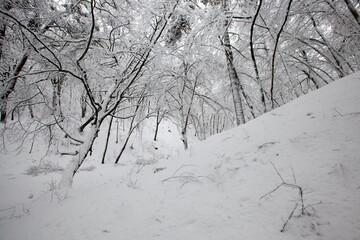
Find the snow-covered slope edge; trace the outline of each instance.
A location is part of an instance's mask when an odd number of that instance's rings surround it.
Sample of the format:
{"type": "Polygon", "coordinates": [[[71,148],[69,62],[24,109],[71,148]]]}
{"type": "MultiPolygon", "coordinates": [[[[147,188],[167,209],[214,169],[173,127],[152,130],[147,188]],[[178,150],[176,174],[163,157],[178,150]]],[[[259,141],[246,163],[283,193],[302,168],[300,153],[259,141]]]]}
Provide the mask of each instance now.
{"type": "MultiPolygon", "coordinates": [[[[272,190],[282,182],[270,162],[274,163],[286,183],[295,183],[303,188],[305,204],[313,211],[311,219],[298,224],[297,234],[291,231],[291,224],[296,225],[296,220],[287,226],[289,235],[284,239],[297,239],[307,236],[306,229],[315,234],[314,239],[360,239],[360,159],[360,72],[335,82],[319,90],[297,99],[286,105],[254,120],[243,126],[214,137],[197,147],[194,154],[199,161],[209,161],[217,171],[218,182],[226,181],[227,185],[240,190],[237,194],[247,196],[249,202],[259,200],[261,196],[272,190]]],[[[271,217],[265,225],[272,225],[275,221],[280,228],[292,210],[293,206],[286,206],[291,190],[284,188],[280,189],[261,201],[262,211],[268,212],[271,217]]],[[[256,239],[271,239],[260,234],[262,236],[252,235],[256,239]]],[[[296,200],[298,190],[294,190],[292,201],[296,200]]],[[[265,214],[260,217],[261,221],[266,220],[265,214]]],[[[240,197],[240,204],[244,204],[240,197]]]]}
{"type": "Polygon", "coordinates": [[[0,239],[172,239],[191,239],[195,240],[212,239],[360,239],[360,130],[360,72],[330,84],[330,85],[309,94],[237,128],[224,132],[194,146],[186,154],[158,159],[152,165],[106,166],[91,172],[80,172],[76,179],[73,192],[69,192],[66,200],[58,199],[55,192],[50,192],[42,197],[27,203],[20,218],[7,218],[0,221],[0,239]],[[299,185],[303,190],[305,207],[309,215],[301,215],[299,205],[282,233],[280,232],[298,200],[298,190],[283,186],[273,192],[282,182],[280,175],[286,183],[299,185]]]}

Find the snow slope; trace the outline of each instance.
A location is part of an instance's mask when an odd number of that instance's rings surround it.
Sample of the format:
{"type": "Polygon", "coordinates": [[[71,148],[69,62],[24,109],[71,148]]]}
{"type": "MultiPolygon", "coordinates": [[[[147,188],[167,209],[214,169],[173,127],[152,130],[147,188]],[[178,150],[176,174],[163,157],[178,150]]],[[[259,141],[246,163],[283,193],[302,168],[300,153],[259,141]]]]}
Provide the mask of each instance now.
{"type": "Polygon", "coordinates": [[[74,187],[65,197],[52,189],[60,176],[59,172],[31,176],[22,174],[31,165],[25,160],[38,161],[25,152],[19,155],[6,154],[0,157],[0,199],[0,239],[7,240],[14,239],[117,239],[126,240],[171,239],[215,240],[234,239],[335,239],[360,240],[360,71],[298,99],[239,127],[211,137],[207,140],[193,145],[186,153],[179,150],[169,152],[165,147],[166,142],[179,140],[168,135],[156,152],[130,159],[117,166],[110,164],[100,166],[98,157],[93,157],[86,162],[84,169],[93,171],[81,171],[75,178],[74,187]],[[284,182],[302,187],[305,213],[301,215],[301,203],[299,199],[299,189],[280,184],[284,182]]]}

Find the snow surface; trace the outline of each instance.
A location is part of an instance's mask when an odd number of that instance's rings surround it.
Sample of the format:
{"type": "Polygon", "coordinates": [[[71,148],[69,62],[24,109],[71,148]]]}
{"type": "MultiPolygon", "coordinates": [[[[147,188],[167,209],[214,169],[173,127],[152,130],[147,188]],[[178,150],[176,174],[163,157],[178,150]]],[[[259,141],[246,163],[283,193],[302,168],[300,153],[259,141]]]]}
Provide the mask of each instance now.
{"type": "MultiPolygon", "coordinates": [[[[107,164],[101,165],[101,152],[90,157],[75,177],[73,187],[65,196],[55,189],[61,176],[61,169],[70,158],[54,154],[45,156],[40,142],[31,155],[26,148],[19,154],[7,153],[0,156],[0,240],[49,239],[110,239],[133,240],[164,239],[168,240],[185,239],[201,240],[256,239],[334,239],[360,240],[360,71],[289,103],[241,126],[211,137],[206,141],[194,143],[188,151],[182,151],[179,139],[170,123],[163,123],[158,143],[152,143],[150,135],[142,139],[141,143],[128,150],[121,164],[114,166],[113,161],[119,148],[114,145],[109,149],[107,164]],[[285,183],[294,184],[302,188],[306,215],[301,215],[301,205],[299,201],[299,189],[288,187],[284,185],[275,190],[282,182],[281,177],[285,183]],[[280,232],[296,205],[296,209],[282,232],[280,232]],[[36,172],[36,166],[42,166],[42,172],[36,172]]],[[[101,136],[95,143],[99,150],[104,144],[105,136],[101,136]]]]}

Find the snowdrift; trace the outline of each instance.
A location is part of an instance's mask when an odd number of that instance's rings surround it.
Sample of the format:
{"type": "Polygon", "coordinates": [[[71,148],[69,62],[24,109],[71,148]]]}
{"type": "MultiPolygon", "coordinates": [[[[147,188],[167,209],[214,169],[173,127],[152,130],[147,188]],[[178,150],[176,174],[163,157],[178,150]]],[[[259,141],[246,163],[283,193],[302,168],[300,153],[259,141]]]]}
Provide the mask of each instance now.
{"type": "Polygon", "coordinates": [[[207,140],[193,145],[188,152],[173,151],[165,155],[165,142],[178,141],[175,137],[162,140],[164,144],[150,156],[138,156],[117,166],[111,164],[101,165],[96,157],[89,159],[75,178],[74,187],[66,196],[59,195],[55,188],[61,172],[41,173],[36,176],[23,175],[24,171],[31,165],[28,160],[39,161],[25,153],[15,156],[9,154],[1,156],[0,239],[6,240],[15,239],[120,239],[125,240],[172,239],[214,240],[235,239],[360,239],[360,71],[289,103],[239,127],[211,137],[207,140]],[[303,194],[301,199],[299,188],[303,194]],[[304,204],[302,215],[302,199],[304,204]]]}

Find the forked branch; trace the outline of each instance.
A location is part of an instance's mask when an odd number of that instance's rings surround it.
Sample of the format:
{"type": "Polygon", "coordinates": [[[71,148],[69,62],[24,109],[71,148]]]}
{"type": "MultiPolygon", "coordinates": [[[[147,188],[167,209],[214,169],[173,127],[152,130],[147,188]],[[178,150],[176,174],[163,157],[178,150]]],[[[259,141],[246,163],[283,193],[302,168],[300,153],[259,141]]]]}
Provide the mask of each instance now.
{"type": "MultiPolygon", "coordinates": [[[[282,229],[279,231],[283,232],[284,231],[286,226],[292,217],[299,204],[300,201],[301,205],[301,214],[304,215],[309,212],[305,209],[303,197],[303,192],[302,188],[298,185],[285,182],[285,181],[276,167],[273,162],[270,161],[271,164],[275,170],[280,179],[281,179],[282,183],[275,188],[269,192],[263,195],[260,199],[260,200],[278,190],[282,186],[291,188],[296,189],[298,189],[299,193],[299,198],[294,207],[288,218],[284,223],[282,229]]],[[[292,168],[293,174],[294,181],[296,179],[294,173],[293,169],[292,168]]]]}

